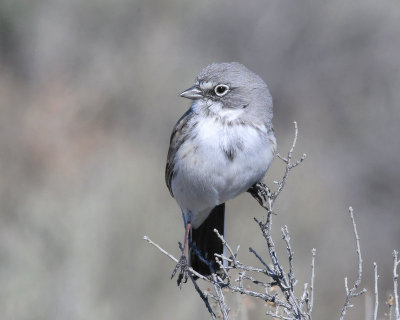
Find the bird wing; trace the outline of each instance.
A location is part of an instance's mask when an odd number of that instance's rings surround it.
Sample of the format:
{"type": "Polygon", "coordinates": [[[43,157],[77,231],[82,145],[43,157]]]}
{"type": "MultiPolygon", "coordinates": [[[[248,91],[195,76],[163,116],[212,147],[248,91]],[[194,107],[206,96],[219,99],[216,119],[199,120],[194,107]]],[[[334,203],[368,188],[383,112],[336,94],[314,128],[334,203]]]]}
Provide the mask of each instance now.
{"type": "Polygon", "coordinates": [[[172,179],[176,173],[175,162],[175,156],[181,144],[185,141],[188,134],[187,131],[188,123],[192,115],[192,111],[190,108],[178,121],[175,126],[171,135],[169,148],[168,153],[166,166],[165,175],[166,184],[169,190],[172,197],[174,197],[172,190],[171,183],[172,179]]]}

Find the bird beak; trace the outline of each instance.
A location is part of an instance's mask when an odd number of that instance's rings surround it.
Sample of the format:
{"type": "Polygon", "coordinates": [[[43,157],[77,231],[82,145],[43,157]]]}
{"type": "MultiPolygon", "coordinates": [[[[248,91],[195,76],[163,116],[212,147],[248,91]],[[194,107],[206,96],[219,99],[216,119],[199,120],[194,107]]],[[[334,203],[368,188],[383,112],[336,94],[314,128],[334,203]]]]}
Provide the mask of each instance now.
{"type": "Polygon", "coordinates": [[[180,95],[182,97],[194,100],[198,99],[203,98],[202,91],[197,87],[199,86],[195,85],[194,86],[182,92],[180,95]]]}

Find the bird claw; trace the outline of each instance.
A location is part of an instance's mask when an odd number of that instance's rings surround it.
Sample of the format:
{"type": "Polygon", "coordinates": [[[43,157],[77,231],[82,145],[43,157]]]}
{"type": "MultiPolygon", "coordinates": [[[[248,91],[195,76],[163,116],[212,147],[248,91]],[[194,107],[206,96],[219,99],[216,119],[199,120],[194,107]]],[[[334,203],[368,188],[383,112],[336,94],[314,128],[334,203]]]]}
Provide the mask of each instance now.
{"type": "Polygon", "coordinates": [[[247,191],[261,203],[264,201],[267,201],[267,197],[269,196],[269,189],[267,185],[261,182],[257,182],[251,187],[247,190],[247,191]]]}
{"type": "Polygon", "coordinates": [[[270,191],[269,190],[268,186],[262,182],[259,182],[255,184],[255,188],[256,188],[258,192],[262,194],[264,198],[268,196],[270,191]]]}
{"type": "Polygon", "coordinates": [[[180,286],[183,279],[183,283],[186,283],[188,279],[188,271],[189,267],[186,256],[184,255],[183,254],[180,258],[180,259],[175,267],[171,276],[171,280],[174,277],[178,269],[180,269],[180,271],[178,275],[177,282],[178,286],[180,286]]]}

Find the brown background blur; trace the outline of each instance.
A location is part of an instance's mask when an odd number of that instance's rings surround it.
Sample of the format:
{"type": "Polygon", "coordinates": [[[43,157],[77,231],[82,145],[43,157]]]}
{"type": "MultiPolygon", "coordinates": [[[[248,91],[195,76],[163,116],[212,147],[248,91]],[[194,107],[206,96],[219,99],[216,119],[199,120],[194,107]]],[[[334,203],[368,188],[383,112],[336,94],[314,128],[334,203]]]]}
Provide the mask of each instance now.
{"type": "MultiPolygon", "coordinates": [[[[354,240],[347,209],[350,204],[354,207],[364,256],[364,286],[369,289],[369,295],[357,299],[347,319],[363,319],[372,311],[373,261],[377,261],[380,275],[381,317],[385,309],[383,300],[392,288],[392,249],[400,249],[400,4],[398,0],[333,1],[283,0],[235,1],[35,0],[0,0],[0,319],[208,319],[206,310],[190,284],[179,290],[169,278],[173,263],[142,240],[145,234],[174,254],[179,255],[177,244],[184,237],[181,215],[164,182],[164,169],[170,133],[174,124],[190,104],[177,96],[191,84],[201,69],[211,62],[239,61],[262,76],[269,86],[275,102],[274,124],[280,153],[286,153],[294,135],[292,121],[298,121],[300,132],[296,156],[307,152],[307,161],[293,173],[277,204],[274,231],[281,255],[286,256],[280,240],[280,226],[287,224],[292,235],[299,290],[309,275],[311,248],[317,248],[314,319],[336,319],[344,299],[344,276],[355,279],[357,264],[354,240]]],[[[246,194],[228,203],[228,238],[233,246],[241,244],[240,259],[257,265],[247,249],[250,245],[262,252],[264,243],[252,217],[262,217],[264,211],[246,194]]],[[[248,304],[249,319],[265,319],[265,306],[248,304]]],[[[282,175],[282,167],[277,159],[266,178],[268,185],[282,175]]]]}

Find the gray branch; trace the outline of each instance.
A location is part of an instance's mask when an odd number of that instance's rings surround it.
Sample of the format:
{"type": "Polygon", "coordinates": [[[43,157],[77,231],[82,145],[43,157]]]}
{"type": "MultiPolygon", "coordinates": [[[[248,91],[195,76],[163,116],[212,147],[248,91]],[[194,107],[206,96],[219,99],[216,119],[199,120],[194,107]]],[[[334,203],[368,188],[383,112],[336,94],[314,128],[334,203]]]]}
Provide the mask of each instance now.
{"type": "Polygon", "coordinates": [[[314,247],[312,250],[312,256],[311,271],[310,290],[310,300],[308,308],[308,312],[311,319],[312,309],[313,311],[314,293],[314,281],[315,273],[314,275],[315,265],[315,260],[316,250],[314,247]]]}
{"type": "Polygon", "coordinates": [[[340,320],[343,320],[349,307],[354,307],[351,303],[351,299],[360,295],[364,294],[367,290],[365,288],[357,292],[357,290],[361,282],[362,276],[362,258],[360,248],[360,240],[358,235],[357,230],[356,224],[354,219],[353,208],[349,206],[349,211],[353,226],[353,229],[356,241],[356,245],[357,249],[356,250],[358,257],[358,276],[352,288],[350,290],[348,287],[347,276],[345,279],[346,299],[341,313],[340,320]]]}
{"type": "Polygon", "coordinates": [[[373,263],[374,267],[374,294],[375,298],[374,309],[374,320],[377,320],[378,306],[379,302],[378,295],[378,276],[379,278],[377,271],[377,266],[376,262],[373,263]]]}
{"type": "Polygon", "coordinates": [[[400,263],[400,261],[398,258],[398,253],[395,249],[393,252],[393,273],[394,293],[395,313],[396,320],[400,320],[399,305],[398,286],[398,277],[397,268],[400,263]]]}
{"type": "Polygon", "coordinates": [[[283,189],[285,185],[290,171],[304,161],[306,157],[305,153],[301,156],[302,157],[293,163],[292,160],[293,151],[294,151],[297,142],[298,132],[298,126],[296,121],[294,121],[295,130],[295,134],[292,145],[287,155],[287,157],[283,157],[278,153],[277,152],[277,157],[283,161],[286,165],[285,170],[283,177],[280,182],[276,182],[276,184],[278,184],[276,191],[271,194],[270,199],[271,197],[271,201],[270,208],[271,208],[274,202],[280,193],[283,189]]]}

